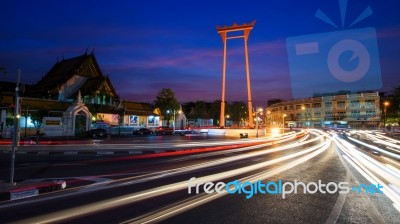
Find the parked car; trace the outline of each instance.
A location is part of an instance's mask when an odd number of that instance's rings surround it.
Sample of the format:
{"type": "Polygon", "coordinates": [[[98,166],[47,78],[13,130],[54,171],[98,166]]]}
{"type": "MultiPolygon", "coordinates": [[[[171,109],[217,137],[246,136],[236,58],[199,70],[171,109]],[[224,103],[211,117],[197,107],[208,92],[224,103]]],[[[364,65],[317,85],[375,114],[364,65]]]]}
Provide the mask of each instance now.
{"type": "Polygon", "coordinates": [[[95,129],[91,129],[86,132],[86,136],[96,138],[102,138],[107,136],[107,131],[105,129],[101,128],[93,128],[95,129]]]}
{"type": "Polygon", "coordinates": [[[174,131],[173,135],[174,133],[174,135],[178,135],[178,134],[182,136],[188,135],[191,134],[200,134],[200,132],[193,130],[180,130],[178,131],[174,131]]]}
{"type": "Polygon", "coordinates": [[[152,135],[153,133],[153,131],[149,129],[145,128],[141,128],[133,131],[133,135],[152,135]]]}
{"type": "Polygon", "coordinates": [[[157,135],[172,135],[174,131],[173,128],[168,127],[164,126],[159,126],[161,127],[157,127],[154,132],[157,135]]]}

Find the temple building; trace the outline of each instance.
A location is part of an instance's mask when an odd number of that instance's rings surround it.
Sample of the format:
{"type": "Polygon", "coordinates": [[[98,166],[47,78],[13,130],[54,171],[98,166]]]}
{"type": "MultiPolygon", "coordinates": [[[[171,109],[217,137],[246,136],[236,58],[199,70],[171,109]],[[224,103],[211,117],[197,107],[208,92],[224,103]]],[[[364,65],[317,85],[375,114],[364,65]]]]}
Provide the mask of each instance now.
{"type": "MultiPolygon", "coordinates": [[[[154,109],[149,103],[132,102],[120,99],[112,84],[110,78],[102,73],[93,52],[90,54],[85,53],[77,57],[57,61],[45,76],[37,83],[33,85],[20,85],[20,90],[19,94],[20,102],[20,136],[27,136],[32,135],[39,126],[43,129],[48,136],[73,136],[82,134],[89,129],[100,125],[112,128],[118,127],[119,131],[123,131],[132,133],[132,129],[142,127],[155,127],[159,125],[159,115],[156,114],[154,109]],[[43,119],[38,121],[38,117],[43,119]]],[[[16,84],[8,82],[0,82],[0,129],[1,137],[9,137],[12,129],[13,112],[15,105],[15,90],[16,84]]]]}
{"type": "Polygon", "coordinates": [[[103,74],[100,69],[93,53],[89,54],[86,53],[80,56],[60,61],[58,61],[40,81],[27,91],[27,95],[36,98],[48,99],[62,101],[72,102],[76,100],[78,92],[79,90],[82,95],[83,103],[90,104],[108,105],[112,106],[120,100],[108,76],[103,74]]]}

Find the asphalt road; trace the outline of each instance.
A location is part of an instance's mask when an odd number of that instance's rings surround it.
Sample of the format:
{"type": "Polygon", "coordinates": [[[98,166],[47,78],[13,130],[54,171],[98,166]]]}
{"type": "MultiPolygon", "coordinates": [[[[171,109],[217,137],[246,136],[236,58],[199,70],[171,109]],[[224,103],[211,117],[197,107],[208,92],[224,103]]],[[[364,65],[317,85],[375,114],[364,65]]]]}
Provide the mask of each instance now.
{"type": "MultiPolygon", "coordinates": [[[[245,190],[240,194],[207,194],[202,190],[195,194],[195,187],[190,189],[194,192],[188,193],[189,180],[193,177],[204,182],[211,181],[216,183],[222,181],[226,183],[237,180],[243,182],[272,181],[277,183],[281,180],[283,184],[298,181],[307,184],[313,182],[330,183],[349,182],[351,186],[368,182],[345,158],[341,149],[328,137],[316,133],[308,135],[289,136],[282,139],[267,139],[254,145],[245,145],[223,150],[218,149],[225,146],[205,146],[205,142],[193,143],[192,147],[211,148],[216,150],[205,151],[179,155],[173,154],[163,157],[136,157],[131,155],[103,158],[96,160],[62,163],[20,164],[16,172],[29,177],[30,181],[37,181],[53,179],[64,179],[67,183],[67,190],[18,201],[0,203],[0,223],[16,222],[27,223],[39,222],[70,223],[153,223],[157,222],[168,223],[341,223],[396,223],[400,218],[399,213],[385,194],[368,194],[351,191],[346,194],[332,193],[303,193],[303,189],[300,185],[297,194],[292,193],[283,198],[281,194],[255,194],[247,200],[245,190]]],[[[231,142],[225,143],[229,146],[235,145],[231,142]]]]}

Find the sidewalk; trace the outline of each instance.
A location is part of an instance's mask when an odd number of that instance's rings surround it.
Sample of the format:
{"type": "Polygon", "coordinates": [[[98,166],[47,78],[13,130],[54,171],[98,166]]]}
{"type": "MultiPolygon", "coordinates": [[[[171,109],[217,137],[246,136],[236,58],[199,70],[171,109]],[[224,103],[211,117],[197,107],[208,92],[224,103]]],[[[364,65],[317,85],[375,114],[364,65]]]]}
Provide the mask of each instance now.
{"type": "MultiPolygon", "coordinates": [[[[168,136],[167,138],[171,137],[171,139],[161,144],[152,138],[146,139],[133,137],[130,135],[117,135],[109,139],[106,138],[98,139],[64,137],[45,137],[41,140],[39,146],[29,139],[21,139],[20,146],[16,151],[16,156],[18,163],[32,163],[46,161],[56,161],[67,162],[88,161],[95,163],[139,159],[147,159],[194,154],[208,152],[227,150],[241,147],[257,145],[263,143],[262,139],[258,142],[250,142],[246,139],[237,138],[238,142],[233,144],[225,145],[222,140],[218,145],[219,140],[226,138],[205,139],[205,143],[212,141],[210,145],[204,144],[199,145],[197,141],[195,145],[186,143],[181,141],[181,137],[168,136]]],[[[23,181],[13,185],[7,182],[0,182],[0,201],[9,200],[15,200],[37,196],[43,193],[60,190],[66,188],[66,182],[62,180],[55,181],[51,180],[45,180],[38,182],[33,182],[23,181]]],[[[3,159],[2,163],[9,161],[12,139],[0,139],[0,159],[3,159]]],[[[194,140],[190,137],[189,140],[194,140]]]]}
{"type": "MultiPolygon", "coordinates": [[[[114,135],[110,137],[112,138],[110,139],[104,138],[100,138],[78,137],[65,137],[61,136],[53,137],[43,137],[39,139],[39,145],[58,145],[79,144],[92,144],[96,141],[102,141],[102,143],[113,143],[118,142],[125,139],[132,139],[132,135],[114,135]]],[[[20,146],[35,145],[37,145],[35,140],[34,137],[30,137],[24,138],[21,137],[19,143],[20,146]]],[[[12,138],[7,138],[3,139],[0,139],[0,146],[4,146],[8,145],[11,146],[12,142],[12,138]]]]}

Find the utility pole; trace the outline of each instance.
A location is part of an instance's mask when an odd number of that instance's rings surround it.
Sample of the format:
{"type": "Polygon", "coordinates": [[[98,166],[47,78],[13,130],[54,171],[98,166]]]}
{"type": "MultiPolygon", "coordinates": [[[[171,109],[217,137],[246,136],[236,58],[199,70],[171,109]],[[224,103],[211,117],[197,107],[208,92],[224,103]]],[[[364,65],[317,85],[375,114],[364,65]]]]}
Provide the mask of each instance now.
{"type": "Polygon", "coordinates": [[[12,146],[11,161],[10,180],[10,184],[14,186],[14,181],[15,163],[15,159],[16,149],[19,145],[19,125],[20,111],[19,92],[19,88],[21,72],[21,69],[18,69],[17,75],[17,79],[15,91],[15,99],[14,118],[14,128],[12,146]]]}

